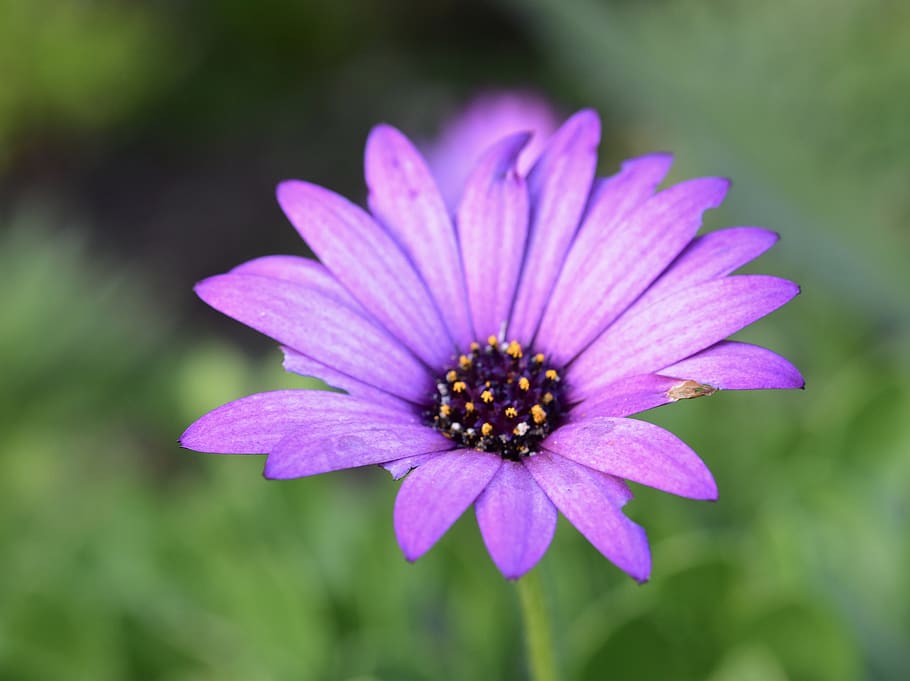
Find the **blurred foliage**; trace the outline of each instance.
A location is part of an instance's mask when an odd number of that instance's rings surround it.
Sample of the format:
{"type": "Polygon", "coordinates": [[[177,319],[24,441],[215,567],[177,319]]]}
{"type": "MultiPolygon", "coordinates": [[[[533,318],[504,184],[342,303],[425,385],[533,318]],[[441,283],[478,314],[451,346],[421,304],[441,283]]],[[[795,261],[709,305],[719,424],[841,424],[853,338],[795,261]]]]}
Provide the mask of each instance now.
{"type": "Polygon", "coordinates": [[[583,97],[616,114],[647,143],[674,150],[689,169],[691,162],[734,176],[738,186],[726,207],[761,224],[773,225],[792,240],[800,259],[791,263],[812,267],[820,280],[852,302],[866,305],[890,319],[904,318],[910,299],[910,271],[903,265],[910,248],[910,163],[910,4],[881,0],[803,0],[793,3],[734,0],[689,0],[611,3],[594,0],[521,0],[510,3],[530,21],[539,37],[574,77],[583,97]]]}
{"type": "MultiPolygon", "coordinates": [[[[206,138],[181,158],[228,155],[213,144],[250,134],[244,115],[287,132],[288,102],[321,104],[312,93],[330,92],[316,119],[325,124],[299,132],[325,146],[298,162],[320,174],[356,168],[365,119],[392,116],[429,131],[442,101],[460,94],[429,78],[431,71],[464,78],[464,63],[477,68],[478,86],[522,77],[573,104],[595,104],[606,114],[605,169],[621,156],[663,146],[679,151],[679,176],[722,171],[738,180],[729,205],[708,226],[748,220],[782,231],[783,243],[751,269],[798,279],[805,294],[742,337],[775,348],[793,359],[807,376],[807,392],[721,394],[646,414],[690,443],[713,469],[722,494],[718,504],[699,504],[640,487],[628,513],[647,528],[655,551],[652,582],[641,587],[612,567],[565,522],[541,565],[560,668],[567,679],[707,679],[711,681],[904,679],[910,669],[910,420],[910,308],[907,304],[909,50],[907,7],[899,3],[807,0],[796,4],[671,0],[636,3],[540,0],[503,4],[504,10],[392,4],[388,12],[362,10],[366,4],[270,3],[259,13],[238,3],[0,2],[0,185],[21,186],[30,168],[2,163],[36,142],[61,155],[76,142],[74,167],[131,137],[153,147],[165,130],[206,138]],[[521,59],[468,48],[476,24],[492,46],[497,26],[511,31],[504,44],[533,46],[521,59]],[[421,34],[424,20],[436,27],[449,13],[458,38],[442,45],[421,34]],[[294,70],[301,72],[302,98],[282,91],[294,70]],[[354,152],[342,161],[327,140],[343,138],[354,152]],[[152,118],[163,127],[144,139],[152,118]]],[[[197,188],[205,205],[230,205],[231,191],[196,167],[173,180],[192,187],[153,214],[152,241],[118,252],[135,223],[98,227],[105,214],[79,213],[39,181],[0,211],[0,366],[0,574],[0,679],[415,679],[526,678],[515,588],[495,572],[470,513],[416,566],[405,563],[395,543],[390,513],[397,485],[376,468],[275,484],[261,479],[261,457],[206,457],[177,449],[180,430],[209,408],[252,391],[318,385],[284,373],[272,344],[197,305],[189,317],[172,301],[170,286],[188,300],[193,280],[211,271],[184,272],[176,264],[193,235],[175,228],[197,188]]],[[[195,239],[205,251],[224,252],[216,218],[205,212],[195,239]]],[[[75,185],[113,203],[110,176],[78,176],[75,185]]],[[[137,218],[156,209],[152,197],[128,194],[137,218]]],[[[139,155],[130,162],[151,173],[159,158],[139,155]]],[[[264,184],[272,174],[253,164],[250,176],[264,184]]]]}
{"type": "Polygon", "coordinates": [[[40,131],[55,130],[58,136],[87,134],[116,123],[149,101],[181,68],[177,43],[163,34],[160,15],[140,4],[106,0],[98,2],[77,2],[70,0],[0,0],[0,126],[0,170],[13,145],[40,131]]]}

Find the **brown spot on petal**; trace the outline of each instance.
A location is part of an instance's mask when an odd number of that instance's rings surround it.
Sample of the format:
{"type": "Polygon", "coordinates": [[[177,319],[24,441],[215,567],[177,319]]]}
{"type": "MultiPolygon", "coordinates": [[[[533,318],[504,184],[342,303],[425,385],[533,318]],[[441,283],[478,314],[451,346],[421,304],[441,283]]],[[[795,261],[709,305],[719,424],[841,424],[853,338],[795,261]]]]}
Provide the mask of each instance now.
{"type": "Polygon", "coordinates": [[[706,384],[701,384],[691,380],[686,380],[672,387],[667,393],[668,398],[672,400],[690,399],[713,395],[718,390],[714,387],[706,384]]]}

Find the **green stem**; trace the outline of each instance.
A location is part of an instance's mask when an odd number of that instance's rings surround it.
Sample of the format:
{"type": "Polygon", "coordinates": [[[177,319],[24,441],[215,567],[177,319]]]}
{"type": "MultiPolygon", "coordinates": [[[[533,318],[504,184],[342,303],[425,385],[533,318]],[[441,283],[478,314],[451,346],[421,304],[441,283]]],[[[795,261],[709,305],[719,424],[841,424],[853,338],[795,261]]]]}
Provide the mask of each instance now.
{"type": "Polygon", "coordinates": [[[550,635],[542,585],[537,571],[531,571],[518,580],[517,584],[526,639],[528,664],[532,681],[556,681],[557,677],[552,641],[550,635]]]}

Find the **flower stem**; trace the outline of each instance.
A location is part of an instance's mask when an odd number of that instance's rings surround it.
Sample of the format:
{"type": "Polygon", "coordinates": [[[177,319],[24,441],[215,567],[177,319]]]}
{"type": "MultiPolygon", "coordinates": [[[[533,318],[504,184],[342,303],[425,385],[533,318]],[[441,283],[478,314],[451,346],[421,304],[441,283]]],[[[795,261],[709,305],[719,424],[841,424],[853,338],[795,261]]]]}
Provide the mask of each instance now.
{"type": "Polygon", "coordinates": [[[523,576],[517,583],[525,632],[528,664],[532,681],[557,681],[557,677],[551,636],[550,635],[542,585],[537,571],[531,571],[523,576]]]}

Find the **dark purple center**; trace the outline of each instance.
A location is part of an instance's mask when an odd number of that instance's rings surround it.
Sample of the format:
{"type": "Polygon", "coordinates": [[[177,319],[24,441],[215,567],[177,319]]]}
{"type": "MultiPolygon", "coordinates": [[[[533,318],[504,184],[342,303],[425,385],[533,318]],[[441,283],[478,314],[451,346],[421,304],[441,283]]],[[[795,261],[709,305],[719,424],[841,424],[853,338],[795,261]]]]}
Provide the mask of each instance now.
{"type": "Polygon", "coordinates": [[[461,355],[453,366],[447,369],[437,381],[432,404],[424,413],[428,424],[461,446],[497,453],[505,459],[516,460],[540,451],[539,445],[551,431],[560,424],[563,388],[559,373],[548,365],[543,354],[525,353],[520,344],[514,341],[506,345],[491,336],[486,345],[471,343],[470,354],[461,355]]]}

